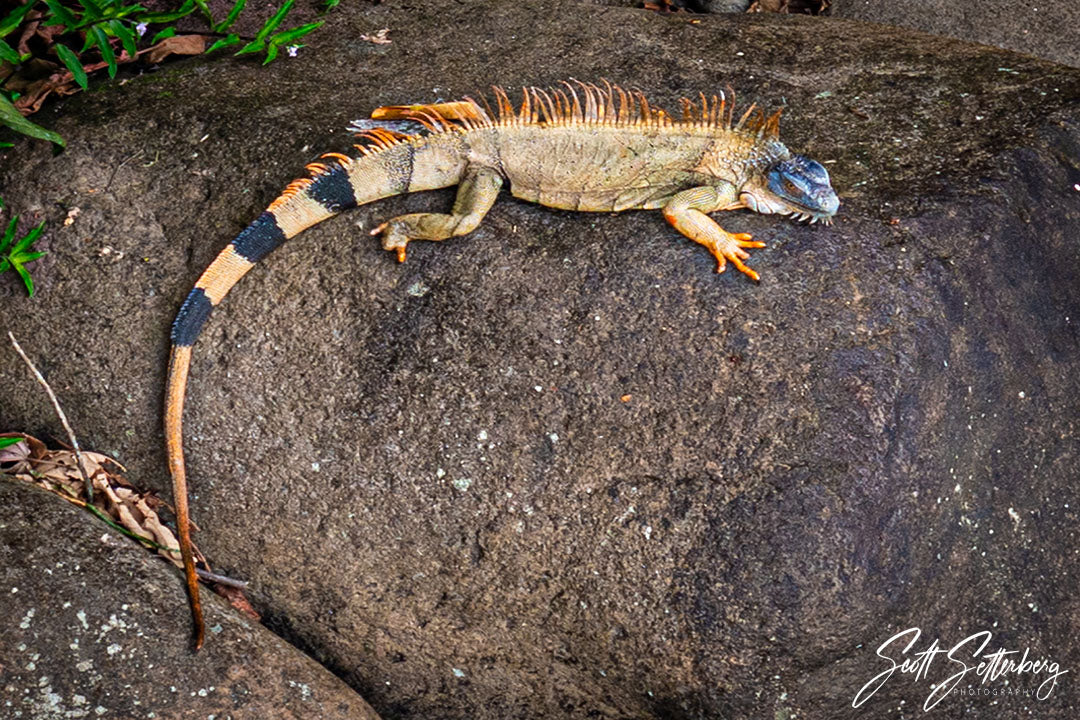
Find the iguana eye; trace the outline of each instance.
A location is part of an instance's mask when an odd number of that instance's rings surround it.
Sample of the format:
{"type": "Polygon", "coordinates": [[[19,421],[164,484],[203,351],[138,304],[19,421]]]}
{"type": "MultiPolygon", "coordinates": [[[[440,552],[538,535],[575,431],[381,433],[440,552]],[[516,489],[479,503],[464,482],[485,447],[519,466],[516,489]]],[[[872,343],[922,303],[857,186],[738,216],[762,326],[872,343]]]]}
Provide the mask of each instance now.
{"type": "Polygon", "coordinates": [[[770,191],[784,201],[814,213],[830,216],[836,212],[838,204],[835,194],[829,182],[828,173],[822,165],[804,156],[796,155],[775,164],[770,170],[767,177],[767,186],[770,191]]]}

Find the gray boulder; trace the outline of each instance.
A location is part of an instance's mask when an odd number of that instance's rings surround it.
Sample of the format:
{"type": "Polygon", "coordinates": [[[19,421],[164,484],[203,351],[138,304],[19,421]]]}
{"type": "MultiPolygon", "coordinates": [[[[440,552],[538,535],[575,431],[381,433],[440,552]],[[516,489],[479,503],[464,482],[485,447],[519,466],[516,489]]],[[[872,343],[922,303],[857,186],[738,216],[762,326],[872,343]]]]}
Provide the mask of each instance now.
{"type": "Polygon", "coordinates": [[[1080,68],[1080,6],[1073,0],[1043,0],[1039,2],[1019,3],[1012,0],[980,0],[976,3],[957,2],[953,0],[893,0],[886,2],[867,0],[831,0],[830,9],[832,17],[853,19],[900,26],[971,42],[978,42],[1044,58],[1080,68]]]}
{"type": "MultiPolygon", "coordinates": [[[[141,483],[169,492],[159,421],[169,323],[194,280],[215,254],[321,152],[350,147],[341,128],[381,104],[455,98],[495,82],[511,87],[604,77],[641,88],[670,109],[679,96],[733,85],[741,97],[787,107],[781,133],[790,146],[827,164],[844,205],[832,228],[734,212],[720,222],[769,243],[752,257],[761,285],[730,272],[717,277],[709,254],[670,230],[659,214],[575,215],[503,199],[470,238],[415,246],[401,266],[366,231],[393,214],[450,206],[451,191],[389,199],[319,225],[276,252],[240,284],[212,318],[196,351],[185,419],[197,541],[219,571],[252,581],[250,596],[273,629],[349,683],[387,718],[861,717],[918,711],[949,668],[940,657],[924,678],[894,676],[858,709],[855,694],[888,665],[874,650],[901,629],[922,628],[913,653],[988,629],[993,644],[1079,668],[1075,483],[1080,265],[1080,71],[999,50],[874,25],[797,17],[668,15],[574,3],[492,2],[341,7],[296,58],[262,69],[249,60],[191,60],[68,101],[52,124],[70,143],[63,155],[26,142],[0,171],[0,186],[12,209],[51,220],[37,297],[26,303],[5,283],[5,320],[45,367],[85,446],[117,454],[141,483]],[[388,26],[389,46],[359,38],[388,26]],[[59,222],[73,206],[82,211],[69,228],[59,222]]],[[[986,682],[972,674],[934,709],[937,717],[1075,718],[1069,674],[1046,699],[974,695],[975,688],[1034,690],[1044,679],[1023,673],[986,682]]],[[[47,405],[8,348],[0,348],[0,427],[60,435],[47,405]]],[[[210,647],[234,641],[231,629],[209,639],[210,647]]],[[[160,607],[181,616],[177,593],[160,607]]],[[[187,635],[158,638],[171,648],[187,635]]]]}
{"type": "Polygon", "coordinates": [[[336,720],[378,720],[378,716],[356,693],[309,658],[253,622],[230,610],[219,598],[211,597],[206,607],[213,643],[197,655],[191,653],[182,581],[168,566],[88,514],[41,490],[0,478],[0,614],[6,621],[0,640],[0,712],[5,718],[329,718],[336,720]]]}

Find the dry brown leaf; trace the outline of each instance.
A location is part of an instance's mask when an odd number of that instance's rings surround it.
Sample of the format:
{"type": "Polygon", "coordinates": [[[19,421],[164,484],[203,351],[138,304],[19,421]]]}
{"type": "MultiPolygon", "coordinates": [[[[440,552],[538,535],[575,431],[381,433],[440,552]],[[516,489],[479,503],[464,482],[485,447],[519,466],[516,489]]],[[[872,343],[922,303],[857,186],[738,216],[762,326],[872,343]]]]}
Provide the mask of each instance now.
{"type": "Polygon", "coordinates": [[[43,13],[39,10],[30,10],[25,17],[26,23],[16,45],[17,50],[20,55],[25,55],[31,52],[28,44],[30,39],[34,36],[40,24],[43,13]]]}
{"type": "MultiPolygon", "coordinates": [[[[38,58],[34,58],[22,66],[19,73],[10,77],[4,84],[4,90],[23,93],[13,104],[24,115],[30,115],[37,111],[50,94],[68,95],[78,93],[81,89],[74,80],[73,74],[55,63],[38,58]],[[41,77],[48,71],[48,76],[41,77]]],[[[83,66],[86,73],[90,74],[108,66],[104,61],[83,66]]],[[[115,60],[120,64],[130,62],[135,59],[125,51],[120,51],[115,60]]]]}
{"type": "Polygon", "coordinates": [[[31,53],[29,42],[35,35],[39,25],[40,21],[35,20],[26,24],[22,33],[16,45],[16,50],[21,57],[31,53]]]}
{"type": "Polygon", "coordinates": [[[372,34],[362,34],[358,37],[362,40],[376,44],[391,44],[392,42],[387,36],[390,28],[383,28],[372,34]]]}
{"type": "MultiPolygon", "coordinates": [[[[71,73],[66,71],[57,73],[33,82],[26,86],[24,92],[13,104],[25,115],[32,114],[38,110],[49,95],[55,93],[62,95],[69,95],[78,92],[81,88],[75,83],[71,73]]],[[[6,85],[4,89],[12,89],[6,85]]]]}
{"type": "MultiPolygon", "coordinates": [[[[52,94],[71,95],[81,90],[70,71],[55,62],[41,58],[33,58],[20,66],[16,74],[10,64],[0,62],[0,81],[6,91],[20,94],[13,104],[24,115],[30,115],[38,111],[46,99],[52,94]]],[[[169,37],[150,47],[138,51],[135,57],[117,47],[116,62],[122,64],[134,61],[136,56],[146,55],[149,62],[155,64],[172,54],[183,55],[195,55],[203,53],[209,39],[202,35],[191,34],[169,37]]],[[[31,22],[24,29],[19,41],[20,53],[29,53],[28,41],[34,37],[40,37],[50,46],[54,44],[53,36],[63,32],[63,26],[42,27],[39,22],[31,22]]],[[[103,61],[84,65],[85,72],[89,74],[107,67],[107,63],[103,61]]],[[[390,42],[384,38],[372,42],[390,42]]]]}
{"type": "Polygon", "coordinates": [[[232,607],[256,621],[261,621],[261,616],[252,606],[241,589],[217,583],[216,582],[213,586],[216,592],[227,599],[232,607]]]}
{"type": "Polygon", "coordinates": [[[0,449],[0,466],[10,464],[8,471],[13,473],[18,472],[28,472],[30,460],[43,457],[46,451],[45,445],[33,437],[20,433],[2,433],[0,438],[17,437],[23,439],[19,442],[6,448],[0,449]]]}
{"type": "Polygon", "coordinates": [[[38,27],[36,35],[44,41],[48,47],[52,47],[55,43],[54,38],[69,31],[62,23],[57,25],[45,26],[38,27]]]}
{"type": "MultiPolygon", "coordinates": [[[[161,522],[156,509],[166,504],[151,493],[141,493],[120,474],[109,469],[126,470],[120,463],[106,455],[85,450],[82,454],[84,467],[95,491],[94,505],[131,533],[161,545],[157,552],[180,567],[177,540],[171,530],[161,522]]],[[[84,506],[84,485],[75,454],[69,450],[48,450],[44,444],[35,438],[19,433],[5,433],[1,437],[21,437],[22,441],[0,451],[0,472],[50,491],[77,505],[84,506]]],[[[196,556],[203,561],[202,554],[195,549],[196,556]]]]}
{"type": "MultiPolygon", "coordinates": [[[[160,519],[158,509],[169,505],[151,492],[141,492],[119,473],[126,470],[121,464],[107,455],[90,451],[82,451],[83,465],[94,489],[94,507],[129,532],[156,544],[156,552],[178,567],[182,567],[177,537],[160,519]]],[[[0,474],[43,488],[81,507],[85,507],[84,484],[75,453],[69,449],[50,450],[36,438],[20,433],[0,433],[0,437],[18,437],[21,441],[0,450],[0,474]]],[[[256,620],[261,619],[240,588],[216,582],[212,575],[207,581],[214,591],[227,598],[233,607],[256,620]]],[[[209,568],[204,556],[194,545],[193,551],[198,562],[209,568]]]]}
{"type": "Polygon", "coordinates": [[[148,540],[154,540],[153,534],[144,529],[132,511],[131,498],[132,492],[127,488],[116,488],[111,486],[106,478],[96,474],[94,478],[94,488],[104,493],[111,503],[108,508],[118,522],[124,527],[133,533],[148,540]]]}
{"type": "MultiPolygon", "coordinates": [[[[139,497],[136,501],[136,507],[144,515],[143,526],[153,534],[155,542],[167,548],[178,549],[179,545],[176,537],[168,527],[161,523],[156,511],[152,508],[149,500],[157,498],[139,497]]],[[[178,552],[174,552],[158,549],[160,554],[178,567],[183,567],[182,559],[178,552]]]]}
{"type": "Polygon", "coordinates": [[[4,90],[15,93],[15,92],[25,94],[26,89],[43,79],[62,70],[60,64],[41,58],[32,58],[19,66],[19,72],[12,75],[4,84],[4,90]]]}
{"type": "Polygon", "coordinates": [[[202,35],[177,35],[165,39],[141,52],[147,53],[146,58],[149,63],[156,64],[171,54],[186,55],[197,55],[202,53],[206,47],[207,37],[202,35]]]}

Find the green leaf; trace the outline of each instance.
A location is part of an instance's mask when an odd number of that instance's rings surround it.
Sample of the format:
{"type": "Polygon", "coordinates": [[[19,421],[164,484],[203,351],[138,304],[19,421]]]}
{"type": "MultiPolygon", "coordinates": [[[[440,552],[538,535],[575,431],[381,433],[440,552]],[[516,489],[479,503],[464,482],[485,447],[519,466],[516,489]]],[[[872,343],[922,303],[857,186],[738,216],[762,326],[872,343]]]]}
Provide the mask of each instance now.
{"type": "Polygon", "coordinates": [[[54,132],[41,127],[26,119],[7,98],[0,94],[0,123],[22,134],[36,138],[50,141],[64,148],[65,143],[61,136],[54,132]]]}
{"type": "Polygon", "coordinates": [[[283,6],[271,17],[257,33],[255,37],[255,41],[262,42],[278,27],[288,13],[292,9],[295,0],[287,0],[283,6]]]}
{"type": "Polygon", "coordinates": [[[21,57],[13,48],[4,41],[0,39],[0,59],[8,62],[14,65],[19,65],[21,62],[21,57]]]}
{"type": "Polygon", "coordinates": [[[211,26],[213,25],[213,19],[212,14],[209,8],[206,0],[194,0],[196,4],[211,26]]]}
{"type": "Polygon", "coordinates": [[[76,54],[65,45],[57,42],[54,46],[58,56],[70,72],[71,71],[76,82],[85,90],[88,86],[87,74],[84,69],[81,62],[76,54]]]}
{"type": "Polygon", "coordinates": [[[54,25],[59,24],[68,29],[74,28],[79,22],[75,16],[57,0],[45,0],[46,4],[51,12],[50,20],[44,25],[54,25]]]}
{"type": "Polygon", "coordinates": [[[12,259],[24,264],[34,261],[48,254],[46,251],[34,251],[36,252],[24,253],[20,253],[17,257],[13,257],[12,259]]]}
{"type": "Polygon", "coordinates": [[[144,11],[147,9],[139,4],[128,6],[117,6],[110,3],[109,7],[105,8],[104,15],[109,18],[121,19],[140,11],[144,11]]]}
{"type": "Polygon", "coordinates": [[[236,33],[231,33],[224,38],[219,39],[208,48],[204,53],[210,53],[221,48],[231,46],[241,41],[236,33]]]}
{"type": "Polygon", "coordinates": [[[275,34],[266,45],[266,57],[262,64],[265,65],[269,63],[277,57],[280,48],[294,45],[296,40],[312,31],[324,23],[319,21],[275,34]]]}
{"type": "Polygon", "coordinates": [[[169,27],[158,32],[151,40],[151,45],[155,45],[162,40],[166,38],[176,36],[176,31],[174,27],[169,27]]]}
{"type": "Polygon", "coordinates": [[[109,26],[115,35],[119,38],[124,49],[130,58],[134,58],[137,52],[135,35],[130,26],[126,25],[122,20],[114,19],[109,22],[109,26]]]}
{"type": "Polygon", "coordinates": [[[326,0],[324,7],[324,11],[328,11],[338,6],[341,0],[326,0]]]}
{"type": "Polygon", "coordinates": [[[253,40],[234,54],[237,56],[250,53],[262,51],[266,46],[266,45],[262,40],[253,40]]]}
{"type": "Polygon", "coordinates": [[[14,216],[10,221],[2,238],[0,238],[0,253],[6,253],[7,249],[14,238],[16,228],[18,220],[18,216],[14,216]]]}
{"type": "Polygon", "coordinates": [[[325,21],[318,21],[294,28],[277,34],[272,37],[270,41],[270,45],[285,46],[292,45],[294,41],[320,27],[325,21]]]}
{"type": "Polygon", "coordinates": [[[279,51],[279,45],[273,44],[268,44],[266,48],[266,56],[262,64],[265,65],[269,63],[274,60],[277,56],[279,51]]]}
{"type": "Polygon", "coordinates": [[[223,32],[229,28],[235,21],[243,9],[246,3],[246,0],[236,0],[236,1],[228,14],[224,20],[213,27],[213,31],[218,33],[223,32]]]}
{"type": "Polygon", "coordinates": [[[20,26],[25,16],[32,8],[36,4],[31,0],[18,7],[2,20],[0,20],[0,38],[4,37],[14,31],[20,26]]]}
{"type": "MultiPolygon", "coordinates": [[[[0,142],[0,148],[10,148],[14,147],[14,143],[4,142],[0,142]]],[[[0,207],[2,207],[2,204],[0,204],[0,207]]]]}
{"type": "Polygon", "coordinates": [[[196,6],[194,0],[186,0],[178,10],[171,12],[145,13],[136,17],[137,21],[151,24],[170,23],[187,16],[193,12],[196,6]]]}
{"type": "Polygon", "coordinates": [[[0,439],[0,449],[6,448],[16,444],[24,440],[24,438],[20,437],[5,437],[0,439]]]}
{"type": "Polygon", "coordinates": [[[110,79],[114,79],[117,71],[117,63],[115,53],[103,28],[99,25],[93,25],[90,32],[94,35],[95,41],[102,55],[103,59],[108,64],[108,72],[110,79]]]}
{"type": "Polygon", "coordinates": [[[32,297],[34,293],[34,283],[28,271],[19,263],[12,261],[12,266],[13,268],[23,281],[28,291],[28,296],[32,297]]]}
{"type": "Polygon", "coordinates": [[[27,250],[37,239],[40,235],[46,222],[43,220],[39,225],[34,228],[23,238],[16,244],[12,250],[11,255],[13,256],[27,250]]]}
{"type": "Polygon", "coordinates": [[[78,0],[78,2],[86,10],[85,19],[95,20],[103,17],[103,9],[93,0],[78,0]]]}
{"type": "Polygon", "coordinates": [[[0,259],[0,274],[6,272],[11,266],[10,261],[6,259],[0,259]]]}

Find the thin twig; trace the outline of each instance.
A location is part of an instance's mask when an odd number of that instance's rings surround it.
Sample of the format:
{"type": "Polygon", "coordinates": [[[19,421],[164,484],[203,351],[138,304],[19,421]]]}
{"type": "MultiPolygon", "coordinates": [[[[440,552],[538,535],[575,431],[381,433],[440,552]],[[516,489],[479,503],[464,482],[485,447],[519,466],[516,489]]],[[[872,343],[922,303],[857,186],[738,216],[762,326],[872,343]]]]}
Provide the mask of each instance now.
{"type": "Polygon", "coordinates": [[[13,346],[36,378],[39,384],[43,387],[51,401],[55,411],[61,422],[66,432],[75,454],[79,471],[84,483],[88,503],[93,503],[93,487],[85,468],[84,460],[76,437],[55,394],[45,379],[20,346],[13,333],[9,331],[8,336],[13,346]]]}
{"type": "Polygon", "coordinates": [[[109,191],[118,171],[131,160],[136,159],[142,156],[144,152],[140,150],[124,159],[124,160],[115,166],[102,192],[108,193],[109,191]]]}
{"type": "Polygon", "coordinates": [[[239,589],[246,589],[249,583],[248,582],[231,578],[204,570],[200,568],[196,568],[196,573],[200,579],[239,589]]]}

